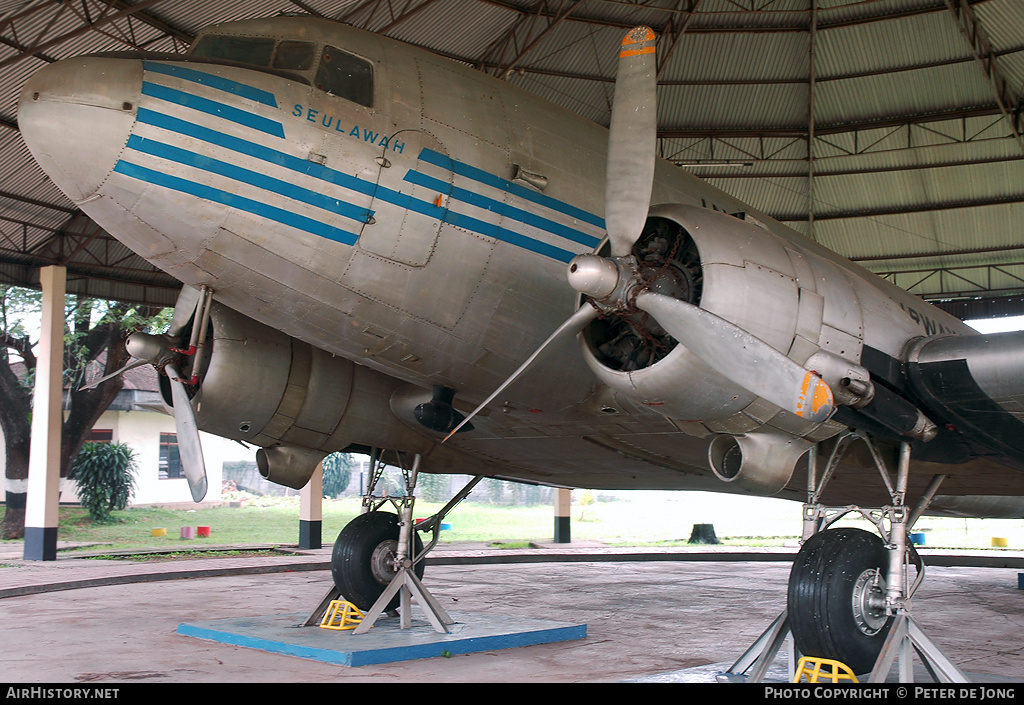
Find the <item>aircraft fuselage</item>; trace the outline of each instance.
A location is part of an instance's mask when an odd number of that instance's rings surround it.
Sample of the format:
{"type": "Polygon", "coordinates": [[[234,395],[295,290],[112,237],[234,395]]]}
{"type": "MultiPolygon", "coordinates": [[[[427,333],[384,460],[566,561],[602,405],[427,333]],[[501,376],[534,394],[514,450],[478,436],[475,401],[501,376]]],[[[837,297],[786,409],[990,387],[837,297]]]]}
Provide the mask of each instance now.
{"type": "MultiPolygon", "coordinates": [[[[424,389],[438,384],[455,390],[464,402],[478,402],[511,373],[579,304],[579,294],[566,284],[566,265],[574,256],[603,247],[606,129],[506,83],[413,47],[333,22],[296,17],[225,24],[202,32],[188,56],[121,54],[94,55],[52,64],[30,80],[22,94],[19,123],[37,161],[83,211],[139,254],[191,287],[211,287],[218,302],[305,343],[424,389]]],[[[971,333],[967,326],[665,161],[657,163],[651,215],[687,221],[699,253],[703,281],[700,305],[804,365],[823,359],[839,365],[893,367],[913,339],[941,332],[971,333]]],[[[625,389],[640,407],[683,422],[698,418],[705,423],[697,435],[747,433],[764,425],[814,441],[836,434],[842,423],[807,423],[784,413],[701,364],[680,345],[665,376],[626,368],[597,377],[625,389]]],[[[504,410],[543,427],[547,413],[568,409],[595,393],[594,371],[572,350],[541,361],[504,395],[504,410]]]]}

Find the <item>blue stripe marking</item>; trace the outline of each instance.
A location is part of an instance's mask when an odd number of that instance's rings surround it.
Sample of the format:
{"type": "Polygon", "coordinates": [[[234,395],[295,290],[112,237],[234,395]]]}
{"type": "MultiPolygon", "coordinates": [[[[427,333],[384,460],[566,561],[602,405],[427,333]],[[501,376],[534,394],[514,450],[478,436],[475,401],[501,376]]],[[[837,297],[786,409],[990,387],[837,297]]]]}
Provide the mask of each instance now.
{"type": "Polygon", "coordinates": [[[246,84],[174,63],[158,63],[151,61],[143,61],[144,71],[176,77],[248,99],[274,108],[278,107],[275,95],[269,92],[246,84]]]}
{"type": "Polygon", "coordinates": [[[606,224],[602,218],[571,205],[548,196],[543,195],[519,185],[496,176],[476,167],[452,159],[446,155],[424,148],[419,155],[420,160],[449,170],[457,174],[551,209],[581,220],[604,230],[606,224]]]}
{"type": "Polygon", "coordinates": [[[154,140],[132,135],[126,146],[137,151],[225,177],[349,218],[362,224],[368,221],[373,212],[278,179],[183,149],[164,144],[154,140]]]}
{"type": "Polygon", "coordinates": [[[450,189],[452,198],[487,210],[580,244],[593,249],[600,243],[600,239],[529,212],[508,205],[504,203],[458,187],[452,187],[447,182],[411,169],[404,178],[406,181],[442,192],[450,189]]]}
{"type": "Polygon", "coordinates": [[[283,126],[278,122],[231,106],[165,86],[144,81],[142,85],[142,94],[228,120],[273,136],[281,138],[285,137],[283,126]]]}
{"type": "Polygon", "coordinates": [[[208,186],[165,174],[121,160],[116,165],[114,171],[129,177],[191,195],[249,213],[347,245],[353,245],[357,239],[357,235],[325,224],[320,221],[208,186]]]}
{"type": "Polygon", "coordinates": [[[137,114],[138,121],[222,147],[359,193],[370,196],[426,216],[512,244],[563,262],[569,262],[576,254],[469,216],[462,215],[391,189],[360,179],[312,162],[230,135],[151,110],[140,108],[137,114]]]}

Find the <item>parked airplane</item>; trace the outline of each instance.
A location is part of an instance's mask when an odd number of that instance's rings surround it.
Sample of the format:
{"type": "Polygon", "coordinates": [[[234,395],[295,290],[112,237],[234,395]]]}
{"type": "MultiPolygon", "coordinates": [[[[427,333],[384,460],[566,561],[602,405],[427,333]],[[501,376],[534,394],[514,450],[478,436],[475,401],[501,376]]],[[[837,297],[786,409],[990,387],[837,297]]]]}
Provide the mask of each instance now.
{"type": "MultiPolygon", "coordinates": [[[[869,671],[910,592],[906,567],[917,559],[905,533],[927,505],[932,513],[1019,517],[1024,486],[1024,362],[1020,334],[976,335],[969,327],[655,156],[655,36],[642,27],[623,40],[610,131],[489,76],[410,46],[330,21],[285,17],[223,24],[201,32],[188,55],[109,53],[59,61],[33,75],[20,96],[19,127],[35,159],[67,196],[110,233],[185,285],[167,335],[131,337],[132,365],[155,364],[175,412],[186,471],[197,501],[207,490],[196,428],[260,446],[259,467],[269,479],[299,489],[330,451],[385,448],[416,458],[422,471],[490,476],[566,487],[716,490],[806,499],[805,543],[791,577],[788,618],[800,651],[842,660],[869,671]],[[850,510],[872,519],[883,536],[828,526],[850,510]],[[904,502],[923,498],[913,513],[904,502]]],[[[397,537],[397,522],[370,512],[352,523],[364,527],[358,548],[370,550],[397,537]]],[[[378,596],[387,582],[365,566],[335,568],[370,576],[378,596]]]]}

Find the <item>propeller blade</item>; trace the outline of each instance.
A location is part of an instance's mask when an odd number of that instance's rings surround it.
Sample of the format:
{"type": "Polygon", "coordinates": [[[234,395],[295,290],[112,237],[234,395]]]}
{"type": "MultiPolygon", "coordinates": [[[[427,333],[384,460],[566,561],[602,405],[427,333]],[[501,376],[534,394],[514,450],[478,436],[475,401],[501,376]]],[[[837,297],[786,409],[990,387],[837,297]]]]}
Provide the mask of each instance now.
{"type": "Polygon", "coordinates": [[[620,52],[611,117],[607,159],[605,191],[605,221],[610,240],[612,256],[620,257],[629,255],[644,226],[650,206],[656,157],[657,116],[656,89],[657,81],[655,35],[649,27],[637,27],[630,31],[623,40],[620,52]]]}
{"type": "Polygon", "coordinates": [[[187,286],[183,286],[176,303],[170,324],[166,333],[173,338],[178,339],[182,332],[194,315],[197,307],[201,301],[202,295],[199,290],[187,286]]]}
{"type": "Polygon", "coordinates": [[[511,376],[507,379],[486,399],[454,428],[444,439],[442,443],[446,441],[455,434],[503,391],[520,377],[535,362],[540,359],[545,350],[555,348],[560,344],[574,337],[599,315],[597,309],[587,303],[578,309],[549,336],[511,376]]]}
{"type": "Polygon", "coordinates": [[[144,359],[134,359],[118,370],[112,373],[99,378],[84,386],[80,387],[80,391],[89,390],[94,388],[106,381],[121,375],[130,370],[149,363],[149,361],[144,359]]]}
{"type": "Polygon", "coordinates": [[[198,427],[186,389],[175,364],[169,363],[165,367],[171,386],[174,416],[181,462],[192,494],[193,500],[198,503],[205,497],[208,487],[205,465],[198,427]]]}
{"type": "Polygon", "coordinates": [[[739,386],[798,416],[813,422],[824,422],[835,408],[831,390],[821,378],[741,328],[701,308],[677,299],[645,290],[636,296],[636,306],[652,315],[667,332],[710,367],[739,386]]]}

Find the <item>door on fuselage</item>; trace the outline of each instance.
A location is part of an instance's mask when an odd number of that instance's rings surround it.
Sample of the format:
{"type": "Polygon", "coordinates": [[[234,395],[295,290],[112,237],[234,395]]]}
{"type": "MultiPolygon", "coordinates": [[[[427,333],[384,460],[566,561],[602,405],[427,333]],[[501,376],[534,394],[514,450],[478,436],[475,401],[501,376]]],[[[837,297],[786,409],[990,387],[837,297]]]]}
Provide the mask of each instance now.
{"type": "Polygon", "coordinates": [[[386,137],[375,160],[378,168],[376,183],[370,209],[374,214],[372,220],[362,227],[358,243],[361,249],[399,263],[416,267],[425,266],[433,253],[440,233],[448,218],[448,205],[452,190],[453,172],[444,165],[450,161],[441,142],[431,134],[419,129],[403,129],[386,137]],[[408,155],[416,155],[414,162],[410,162],[408,155]]]}

